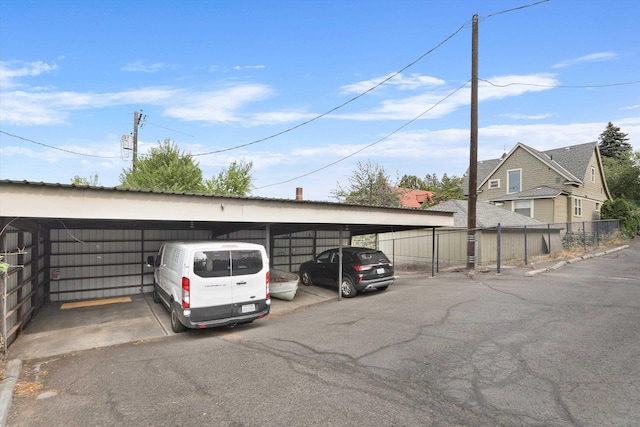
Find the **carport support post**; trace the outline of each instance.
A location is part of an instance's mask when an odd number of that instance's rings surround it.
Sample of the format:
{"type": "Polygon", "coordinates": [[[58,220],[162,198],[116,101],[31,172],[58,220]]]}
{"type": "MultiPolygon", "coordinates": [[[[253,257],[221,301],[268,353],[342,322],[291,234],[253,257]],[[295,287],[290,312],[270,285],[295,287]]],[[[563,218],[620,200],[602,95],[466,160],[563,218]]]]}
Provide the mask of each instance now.
{"type": "Polygon", "coordinates": [[[435,249],[436,247],[435,242],[436,240],[435,227],[432,227],[432,268],[431,277],[434,278],[435,276],[435,249]]]}
{"type": "Polygon", "coordinates": [[[343,228],[340,224],[339,231],[339,266],[338,271],[339,269],[338,276],[338,300],[341,301],[342,297],[342,291],[341,286],[343,278],[343,255],[342,251],[343,245],[343,228]]]}
{"type": "Polygon", "coordinates": [[[528,250],[527,231],[527,227],[525,224],[524,229],[524,259],[525,265],[528,265],[528,250]]]}
{"type": "Polygon", "coordinates": [[[501,274],[501,225],[499,222],[497,225],[497,274],[501,274]]]}

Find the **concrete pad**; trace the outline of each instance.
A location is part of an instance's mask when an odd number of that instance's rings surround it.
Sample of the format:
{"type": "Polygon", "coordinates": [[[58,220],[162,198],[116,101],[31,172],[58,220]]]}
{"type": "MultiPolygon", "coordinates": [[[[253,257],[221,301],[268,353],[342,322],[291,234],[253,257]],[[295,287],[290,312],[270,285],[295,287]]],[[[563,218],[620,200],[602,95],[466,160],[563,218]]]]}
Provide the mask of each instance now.
{"type": "Polygon", "coordinates": [[[132,298],[132,304],[116,304],[80,307],[73,310],[61,310],[61,304],[51,303],[32,320],[9,348],[8,355],[10,359],[32,359],[52,356],[94,348],[163,337],[167,335],[167,331],[161,324],[143,295],[137,295],[132,298]]]}
{"type": "MultiPolygon", "coordinates": [[[[27,360],[54,356],[79,351],[144,340],[158,339],[176,334],[171,331],[169,312],[160,304],[153,303],[151,293],[111,299],[80,302],[71,309],[63,309],[68,303],[49,303],[38,313],[8,349],[8,358],[27,360]],[[115,303],[126,301],[131,303],[121,304],[115,303]]],[[[293,301],[272,299],[270,314],[266,319],[273,318],[302,309],[315,304],[337,299],[337,290],[313,286],[300,286],[293,301]]]]}

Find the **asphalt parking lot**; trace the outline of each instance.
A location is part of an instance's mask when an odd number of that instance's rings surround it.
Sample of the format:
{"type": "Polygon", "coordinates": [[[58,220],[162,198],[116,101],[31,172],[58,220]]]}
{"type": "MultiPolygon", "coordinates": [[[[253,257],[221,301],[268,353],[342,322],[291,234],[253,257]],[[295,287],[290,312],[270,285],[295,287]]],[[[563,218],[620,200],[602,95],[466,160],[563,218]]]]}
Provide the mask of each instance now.
{"type": "Polygon", "coordinates": [[[591,258],[549,263],[529,278],[530,268],[505,268],[499,276],[490,270],[470,276],[462,272],[445,273],[433,278],[428,275],[402,275],[388,291],[310,306],[229,331],[205,330],[24,361],[6,424],[13,426],[61,425],[367,425],[411,425],[422,426],[475,425],[628,426],[640,423],[640,244],[633,240],[628,247],[612,251],[599,250],[591,258]]]}

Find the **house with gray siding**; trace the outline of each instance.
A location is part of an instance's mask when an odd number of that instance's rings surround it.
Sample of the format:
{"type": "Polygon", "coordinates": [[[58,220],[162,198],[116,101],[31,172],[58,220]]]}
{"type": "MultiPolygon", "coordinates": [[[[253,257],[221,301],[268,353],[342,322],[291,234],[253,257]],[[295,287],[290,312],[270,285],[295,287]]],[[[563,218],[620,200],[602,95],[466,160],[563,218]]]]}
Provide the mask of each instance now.
{"type": "MultiPolygon", "coordinates": [[[[499,159],[486,160],[478,162],[477,191],[477,201],[487,202],[511,211],[548,223],[584,222],[600,219],[600,210],[604,201],[611,198],[605,179],[601,156],[596,142],[575,145],[544,151],[540,151],[521,143],[517,143],[510,152],[505,154],[499,159]]],[[[468,196],[468,180],[463,185],[468,196]]]]}

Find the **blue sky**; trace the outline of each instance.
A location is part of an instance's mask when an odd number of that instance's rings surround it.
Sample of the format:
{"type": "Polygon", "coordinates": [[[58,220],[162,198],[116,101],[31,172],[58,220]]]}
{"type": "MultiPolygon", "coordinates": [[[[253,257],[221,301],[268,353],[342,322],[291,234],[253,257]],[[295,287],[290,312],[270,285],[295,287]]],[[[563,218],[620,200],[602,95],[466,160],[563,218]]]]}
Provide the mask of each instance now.
{"type": "Polygon", "coordinates": [[[346,187],[358,162],[379,163],[393,180],[405,174],[423,177],[427,174],[462,176],[469,165],[470,124],[471,18],[479,14],[479,160],[496,158],[519,142],[543,150],[595,141],[610,120],[628,134],[635,151],[640,148],[640,3],[635,0],[552,0],[535,4],[537,0],[423,0],[155,1],[7,0],[0,3],[0,179],[69,184],[75,175],[87,178],[98,174],[99,186],[117,186],[123,169],[131,165],[131,151],[122,149],[122,136],[132,134],[134,112],[142,110],[147,119],[139,132],[139,156],[168,137],[196,158],[206,178],[213,177],[234,160],[253,162],[254,197],[294,198],[296,187],[303,187],[305,200],[332,200],[331,191],[339,184],[346,187]]]}

